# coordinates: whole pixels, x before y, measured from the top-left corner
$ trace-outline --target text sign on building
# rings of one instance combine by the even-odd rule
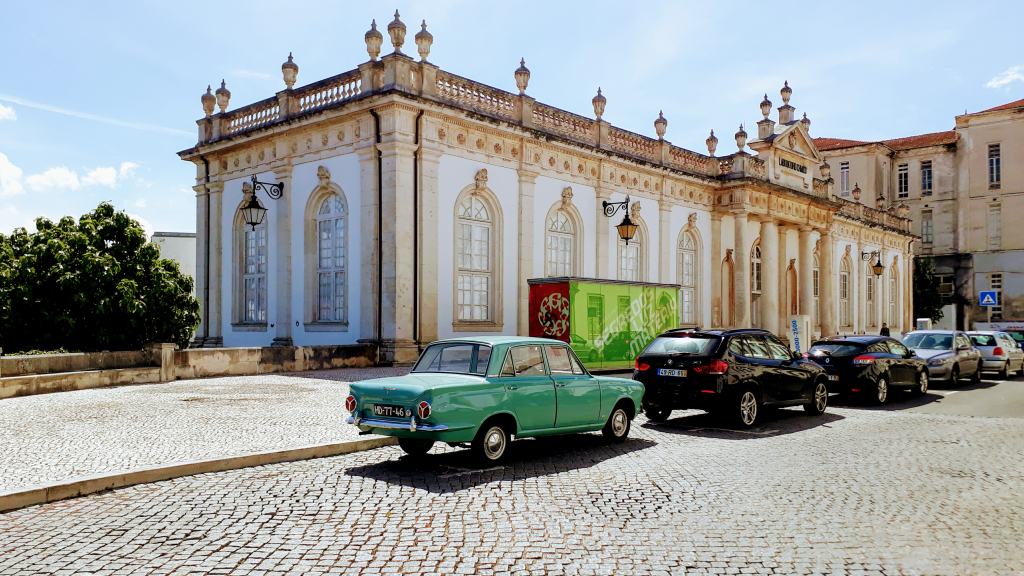
[[[979,305],[985,307],[989,307],[998,306],[997,291],[979,291]]]
[[[807,167],[792,161],[785,158],[780,157],[779,162],[781,166],[803,173],[807,173]]]

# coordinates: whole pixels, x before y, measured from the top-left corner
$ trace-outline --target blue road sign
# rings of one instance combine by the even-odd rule
[[[979,302],[980,306],[985,307],[990,307],[998,305],[997,295],[997,291],[979,291]]]

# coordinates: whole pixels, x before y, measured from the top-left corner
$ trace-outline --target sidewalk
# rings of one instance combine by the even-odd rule
[[[130,471],[167,464],[243,455],[356,439],[358,430],[344,423],[343,402],[348,393],[348,381],[404,374],[409,368],[370,368],[189,380],[168,383],[59,393],[0,400],[0,493],[20,491],[82,477]]]

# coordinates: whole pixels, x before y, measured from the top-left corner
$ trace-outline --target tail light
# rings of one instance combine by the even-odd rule
[[[650,365],[644,362],[642,362],[638,359],[636,359],[635,362],[635,369],[638,371],[646,371],[650,369]]]
[[[345,401],[345,408],[348,412],[353,413],[355,412],[357,407],[357,403],[356,399],[353,395],[349,395]]]
[[[723,375],[727,373],[729,367],[727,362],[718,359],[708,362],[710,363],[695,366],[691,369],[694,373],[702,375]]]
[[[1004,356],[1005,353],[1002,347],[998,346],[994,348],[993,353],[996,356]]]
[[[417,412],[420,419],[425,419],[429,417],[431,413],[431,407],[429,403],[425,401],[421,401],[417,406]]]
[[[852,362],[855,365],[861,365],[861,366],[874,364],[876,359],[874,357],[867,355],[862,355],[854,358]]]

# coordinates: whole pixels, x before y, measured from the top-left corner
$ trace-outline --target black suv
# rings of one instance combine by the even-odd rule
[[[862,335],[829,338],[815,342],[808,351],[808,358],[822,366],[828,375],[830,392],[838,392],[842,394],[863,395],[872,402],[880,405],[887,402],[891,388],[909,389],[918,394],[924,394],[928,391],[929,376],[926,361],[915,355],[913,351],[895,339],[883,336]]]
[[[820,415],[825,411],[828,399],[826,374],[820,366],[794,353],[778,338],[766,330],[754,329],[722,330],[692,330],[679,329],[667,331],[655,338],[636,360],[633,378],[646,385],[643,408],[650,421],[666,421],[673,410],[694,408],[721,413],[742,427],[754,426],[763,405],[788,406],[802,405],[809,414]]]

